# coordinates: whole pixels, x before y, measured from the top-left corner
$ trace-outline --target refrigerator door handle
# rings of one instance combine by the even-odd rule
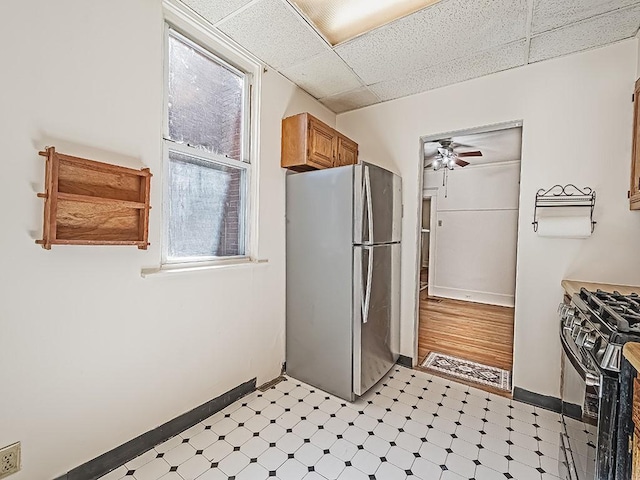
[[[365,165],[364,170],[365,189],[367,200],[368,240],[369,243],[374,243],[374,238],[373,211],[371,189],[370,174],[369,167]]]
[[[367,280],[365,294],[362,303],[362,323],[366,324],[368,320],[371,296],[371,289],[373,273],[373,263],[374,247],[368,246],[363,246],[363,254],[366,250],[368,253]]]

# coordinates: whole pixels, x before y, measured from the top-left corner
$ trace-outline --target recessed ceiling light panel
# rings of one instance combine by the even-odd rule
[[[314,25],[333,46],[350,39],[436,3],[441,0],[294,0],[290,0]]]

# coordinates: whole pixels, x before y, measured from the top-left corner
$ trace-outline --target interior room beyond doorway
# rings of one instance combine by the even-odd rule
[[[504,126],[438,135],[423,139],[424,168],[420,239],[420,264],[419,313],[417,351],[418,365],[445,376],[463,374],[465,370],[473,371],[467,380],[474,382],[491,375],[509,377],[509,381],[495,384],[487,381],[483,388],[497,393],[510,394],[510,377],[513,360],[513,337],[522,126],[515,122]]]

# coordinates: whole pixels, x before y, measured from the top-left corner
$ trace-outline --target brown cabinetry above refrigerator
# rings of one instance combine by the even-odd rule
[[[281,166],[295,171],[304,171],[356,164],[358,159],[358,144],[308,113],[302,113],[282,120]]]

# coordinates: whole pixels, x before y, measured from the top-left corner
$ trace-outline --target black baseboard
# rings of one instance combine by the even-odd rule
[[[412,368],[413,366],[413,359],[410,357],[402,355],[399,355],[399,356],[396,363],[405,367]]]
[[[558,413],[562,413],[562,401],[558,398],[543,395],[533,392],[528,391],[519,387],[514,387],[513,394],[513,399],[525,403],[552,411]]]
[[[256,390],[256,377],[215,398],[134,439],[75,468],[54,480],[95,480],[157,445],[173,437],[183,431],[200,422],[226,407],[242,397]]]
[[[583,414],[582,407],[579,405],[563,402],[562,408],[563,410],[563,414],[577,420],[583,421]]]

